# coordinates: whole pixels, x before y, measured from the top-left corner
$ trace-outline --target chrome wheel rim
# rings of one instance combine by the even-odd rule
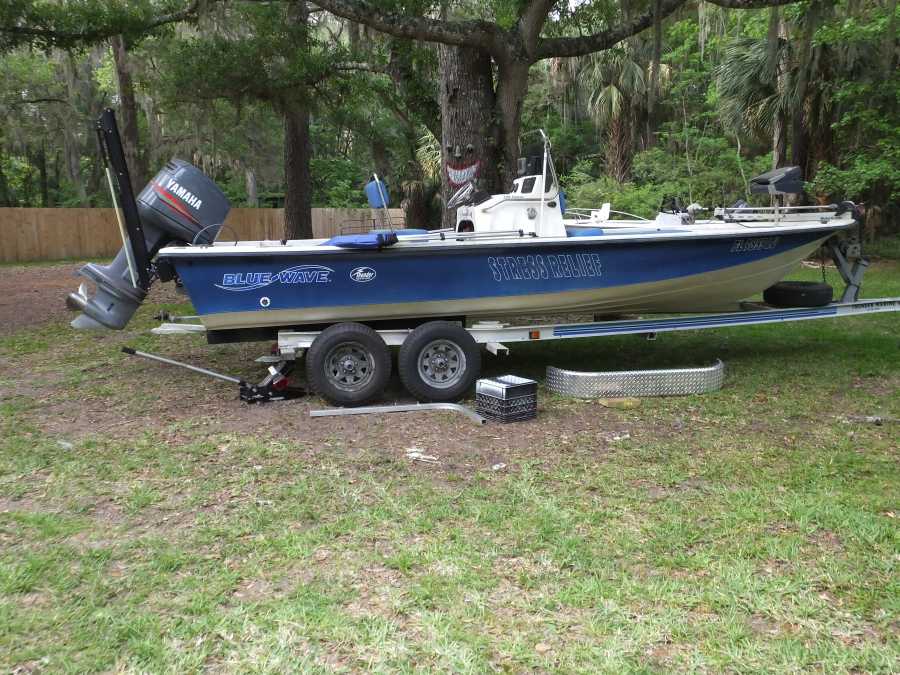
[[[438,339],[427,344],[420,352],[417,361],[418,373],[422,381],[433,387],[440,389],[446,389],[454,386],[462,380],[466,370],[466,358],[463,349],[455,343],[446,339]]]
[[[361,390],[371,382],[375,373],[374,355],[359,342],[346,342],[337,345],[329,351],[324,361],[325,374],[330,384],[343,391],[354,392]]]

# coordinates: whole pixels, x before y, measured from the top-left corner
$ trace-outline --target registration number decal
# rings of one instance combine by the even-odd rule
[[[735,240],[730,250],[733,253],[753,252],[774,249],[779,243],[780,237],[775,236],[763,237],[743,239],[739,239]]]

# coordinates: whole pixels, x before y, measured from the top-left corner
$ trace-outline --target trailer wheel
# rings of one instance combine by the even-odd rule
[[[313,341],[306,355],[306,372],[308,385],[318,394],[334,405],[352,406],[364,404],[378,397],[388,384],[391,368],[390,352],[380,335],[370,327],[357,323],[348,322],[329,326]]]
[[[828,284],[820,282],[788,281],[783,281],[773,285],[764,291],[763,296],[765,302],[776,307],[790,308],[795,307],[818,307],[828,305],[833,299],[833,288]]]
[[[420,325],[410,333],[401,347],[398,358],[398,369],[403,386],[418,400],[443,402],[458,400],[469,390],[480,372],[481,358],[479,347],[469,333],[459,325],[443,321],[434,321]]]

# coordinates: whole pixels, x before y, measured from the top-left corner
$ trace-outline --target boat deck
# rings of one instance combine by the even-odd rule
[[[441,249],[449,247],[512,246],[527,246],[537,244],[579,244],[723,238],[766,237],[807,232],[832,232],[852,227],[856,223],[849,214],[824,221],[816,220],[781,222],[755,222],[749,223],[714,220],[704,220],[682,226],[653,227],[651,221],[637,225],[628,221],[611,221],[603,226],[592,227],[590,234],[564,237],[539,237],[520,231],[459,233],[448,231],[408,234],[398,231],[396,243],[383,247],[392,250],[404,250]],[[166,257],[196,257],[206,255],[222,255],[322,253],[340,251],[354,251],[354,246],[334,245],[335,238],[217,242],[210,245],[174,246],[163,248],[159,255]]]

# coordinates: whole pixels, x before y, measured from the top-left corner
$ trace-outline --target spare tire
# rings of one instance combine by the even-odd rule
[[[829,284],[821,282],[787,281],[782,281],[766,289],[763,294],[764,301],[772,306],[788,308],[793,307],[819,307],[829,304],[833,297],[833,289]]]

